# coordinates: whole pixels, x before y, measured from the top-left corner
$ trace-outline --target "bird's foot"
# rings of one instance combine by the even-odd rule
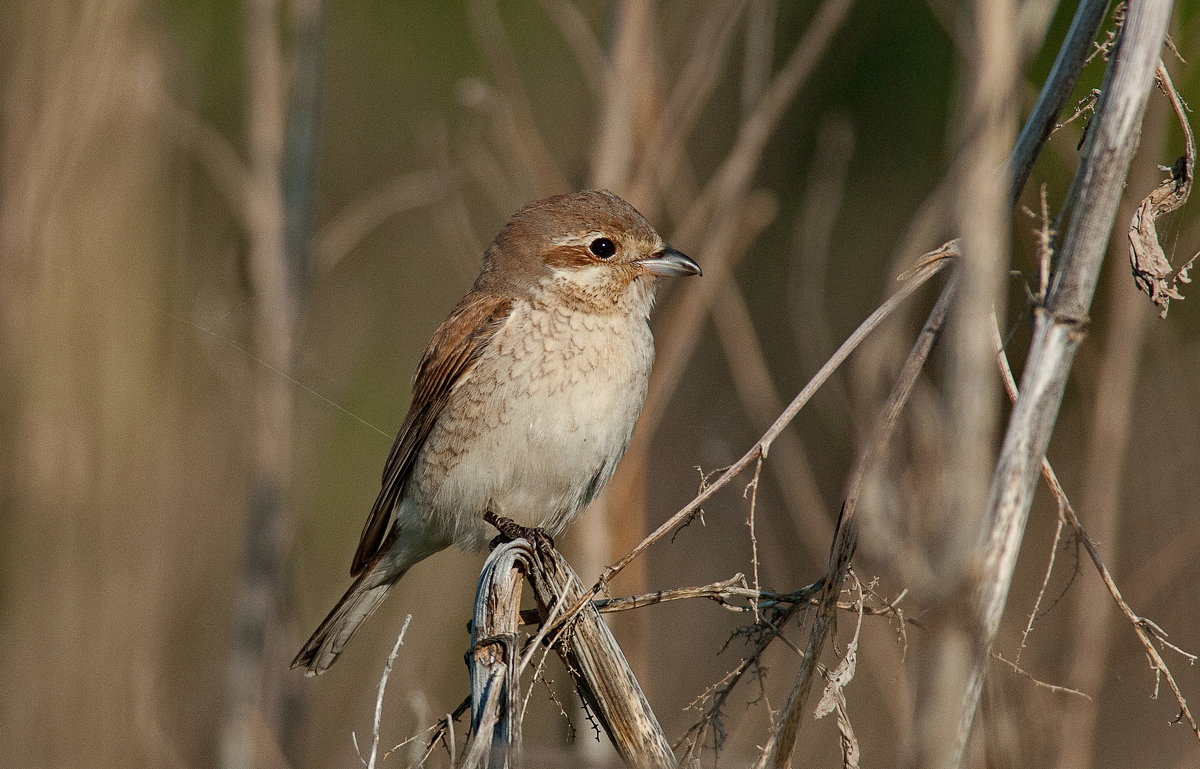
[[[542,529],[523,526],[509,518],[499,515],[490,509],[484,513],[484,520],[498,530],[500,536],[493,542],[493,546],[501,542],[525,539],[536,546],[540,544],[547,544],[553,549],[554,542],[552,537]]]

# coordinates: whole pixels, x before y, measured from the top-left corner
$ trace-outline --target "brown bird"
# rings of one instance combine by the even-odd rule
[[[657,276],[699,275],[700,267],[686,255],[668,246],[637,209],[608,191],[584,191],[530,203],[514,214],[485,252],[481,271],[473,286],[433,335],[415,373],[412,403],[384,467],[382,489],[365,524],[350,573],[357,578],[292,662],[314,676],[331,666],[355,632],[407,570],[425,558],[452,545],[465,549],[483,549],[490,537],[482,515],[489,511],[556,536],[602,490],[625,452],[644,401],[654,350],[648,322]]]

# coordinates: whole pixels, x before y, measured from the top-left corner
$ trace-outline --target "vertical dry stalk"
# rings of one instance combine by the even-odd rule
[[[253,369],[253,473],[247,511],[245,564],[237,611],[235,644],[227,668],[227,710],[222,728],[220,757],[222,769],[250,769],[259,764],[255,723],[266,723],[271,733],[277,733],[281,715],[282,671],[270,666],[265,654],[269,642],[276,639],[283,604],[284,554],[291,536],[291,523],[283,513],[283,499],[290,485],[290,468],[292,399],[290,382],[266,367]],[[285,72],[277,0],[245,0],[244,11],[246,88],[247,174],[242,204],[248,242],[247,265],[253,292],[252,337],[256,354],[273,368],[287,371],[293,358],[296,303],[293,278],[287,260],[283,185],[286,108]]]
[[[1003,315],[1005,281],[1009,260],[1009,202],[1006,188],[997,182],[996,169],[1001,167],[1012,145],[1014,126],[1013,100],[1018,72],[1015,4],[1008,0],[977,0],[964,39],[969,40],[963,112],[955,173],[959,181],[953,213],[962,242],[961,293],[953,309],[947,340],[949,456],[954,458],[953,480],[930,512],[937,517],[928,530],[940,538],[928,543],[933,578],[924,585],[935,611],[933,621],[938,633],[921,683],[925,692],[914,723],[916,764],[936,768],[955,766],[961,747],[956,744],[956,701],[940,694],[960,689],[968,673],[971,646],[978,640],[969,619],[960,613],[974,573],[973,545],[981,530],[999,418],[1000,393],[995,381],[990,335],[993,310]]]
[[[972,620],[978,629],[978,642],[972,645],[967,684],[951,696],[961,704],[956,721],[956,751],[950,765],[959,766],[979,701],[986,660],[1002,616],[1043,455],[1055,423],[1073,358],[1086,330],[1089,309],[1128,170],[1139,136],[1140,126],[1173,4],[1170,0],[1148,0],[1131,6],[1107,71],[1097,116],[1090,129],[1074,184],[1074,208],[1044,307],[1037,308],[1033,337],[1023,373],[1019,397],[1013,409],[988,498],[980,577],[971,605]]]

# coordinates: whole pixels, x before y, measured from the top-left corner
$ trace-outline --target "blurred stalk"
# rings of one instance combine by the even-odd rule
[[[635,159],[640,156],[656,124],[659,87],[654,54],[655,8],[649,0],[621,0],[613,6],[613,31],[603,92],[600,96],[603,105],[591,161],[589,187],[627,195]],[[610,562],[636,545],[647,532],[647,472],[650,440],[635,438],[612,483],[577,524],[576,542],[580,543],[577,562],[586,582],[595,579]],[[635,675],[648,692],[652,687],[647,617],[641,612],[628,612],[623,616],[606,619],[620,634],[623,651]],[[637,595],[648,590],[649,581],[646,561],[639,561],[625,574],[620,589]],[[583,758],[593,764],[599,764],[609,751],[606,745],[590,740],[580,740],[576,743]],[[656,207],[654,201],[632,197],[630,203],[644,211]],[[581,721],[576,728],[587,729]],[[577,723],[584,711],[578,711]]]
[[[227,672],[227,709],[222,727],[221,758],[222,769],[251,769],[263,763],[261,755],[279,754],[295,741],[286,737],[296,722],[295,683],[280,660],[286,659],[289,602],[286,597],[286,559],[294,531],[294,520],[285,507],[291,486],[293,400],[290,382],[272,369],[291,370],[297,353],[295,343],[301,281],[307,269],[310,241],[311,193],[315,156],[319,70],[321,5],[317,0],[306,0],[290,5],[295,26],[296,61],[290,108],[288,101],[288,68],[280,33],[279,0],[244,0],[243,13],[245,40],[247,184],[243,204],[247,233],[247,267],[252,289],[251,334],[254,352],[267,366],[257,366],[253,373],[253,474],[247,511],[243,573],[238,603],[237,630]],[[275,744],[262,745],[261,723]]]
[[[953,214],[962,237],[961,288],[947,328],[948,402],[947,439],[953,463],[953,482],[946,485],[943,499],[931,512],[939,518],[930,530],[939,532],[939,540],[930,542],[931,577],[927,589],[934,610],[931,620],[937,640],[928,651],[915,726],[916,765],[938,769],[957,767],[964,746],[958,744],[956,713],[960,705],[955,693],[966,688],[975,645],[982,642],[965,611],[974,573],[977,540],[982,527],[998,427],[1000,391],[996,381],[991,338],[992,312],[1004,318],[1006,272],[1010,261],[1009,204],[1006,185],[997,182],[997,169],[1002,168],[1015,136],[1015,91],[1018,73],[1017,47],[1011,38],[1018,17],[1012,0],[976,0],[962,30],[964,79],[962,116],[954,175],[959,179]]]

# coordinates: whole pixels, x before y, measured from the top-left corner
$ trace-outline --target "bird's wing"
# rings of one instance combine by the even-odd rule
[[[420,362],[414,379],[412,403],[384,467],[381,491],[364,526],[350,573],[355,577],[366,568],[383,546],[391,525],[394,510],[404,491],[417,456],[452,391],[473,366],[487,343],[512,312],[512,300],[506,297],[472,292],[463,299],[436,331]]]

